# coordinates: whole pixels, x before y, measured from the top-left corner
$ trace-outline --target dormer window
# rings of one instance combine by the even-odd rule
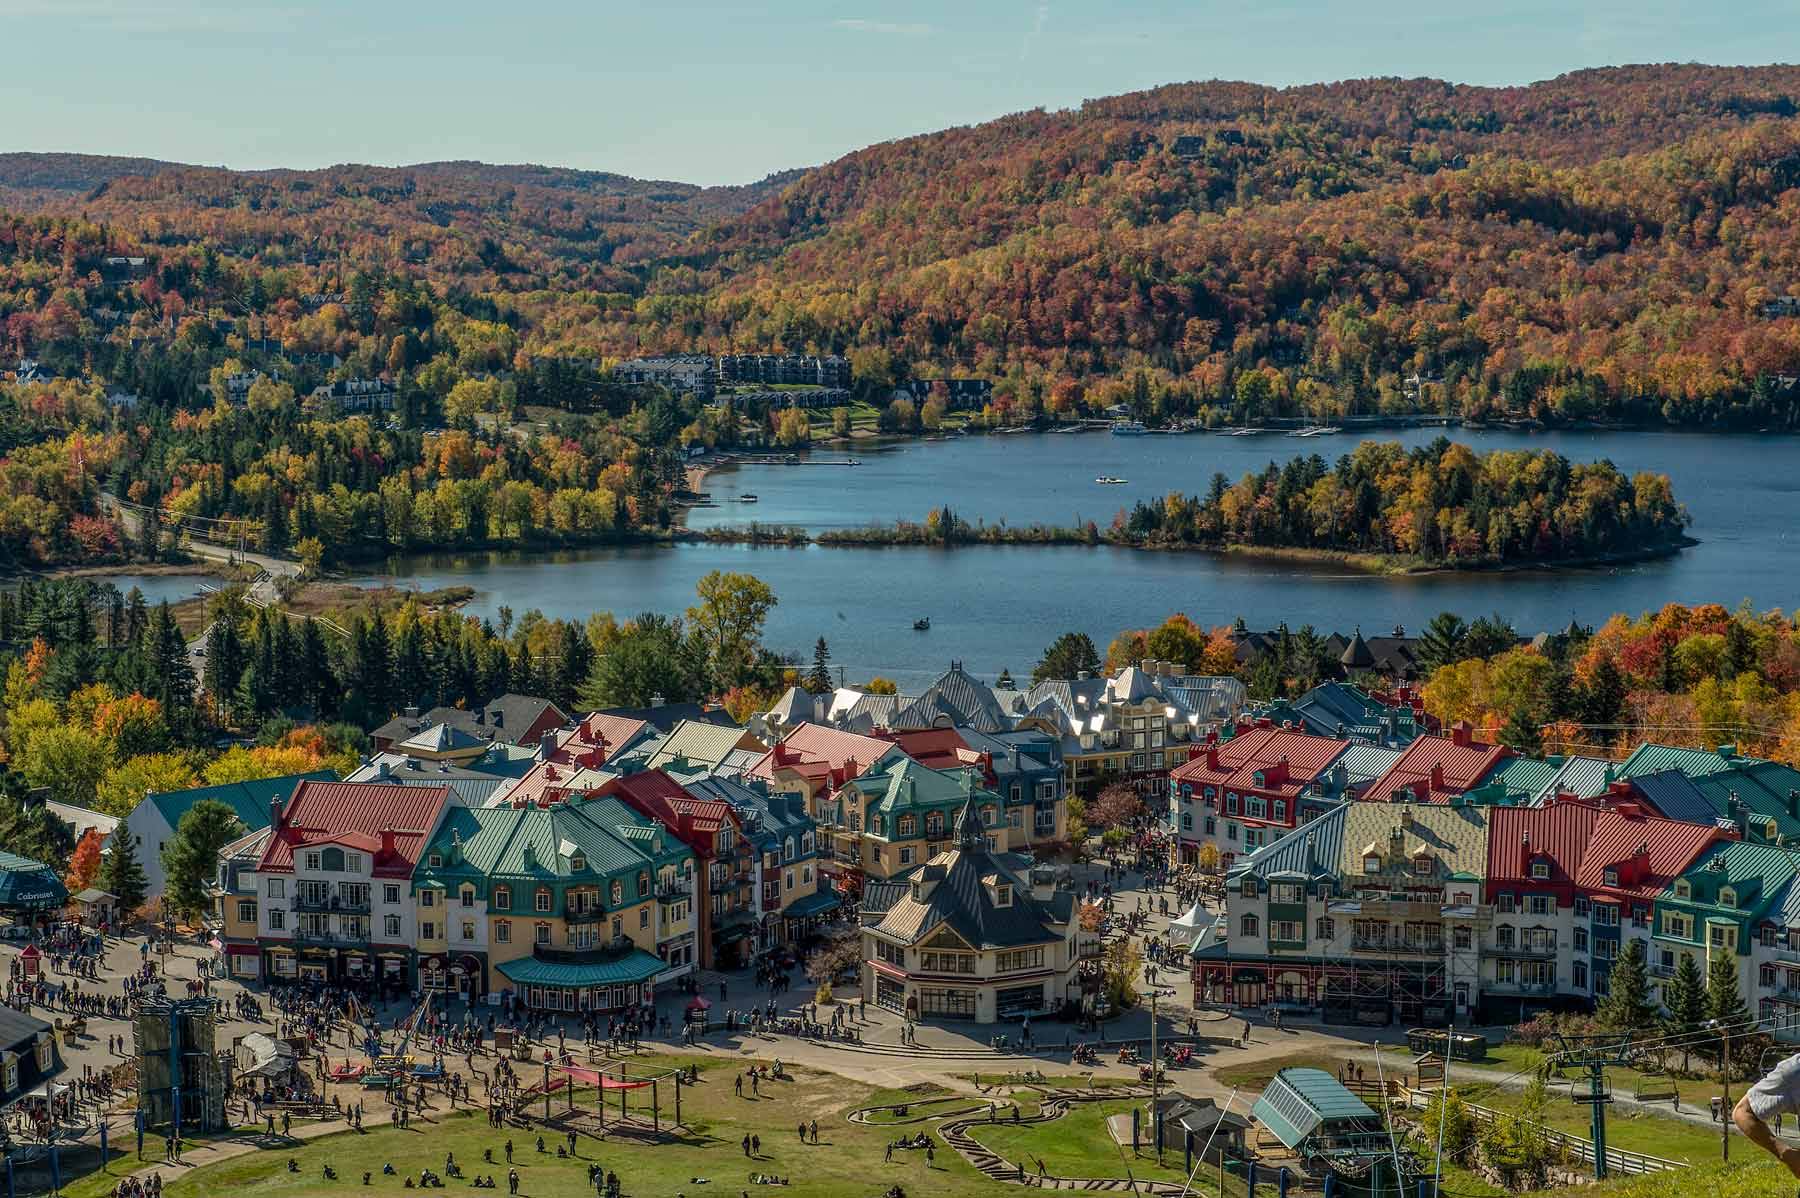
[[[1686,899],[1691,898],[1691,886],[1686,880],[1678,880],[1675,884],[1674,890],[1677,898]]]
[[[1537,861],[1531,864],[1530,875],[1534,880],[1547,880],[1550,876],[1550,868],[1547,862]]]
[[[611,882],[610,889],[611,902],[615,907],[622,903],[623,899],[623,889],[622,882],[616,879]]]
[[[1363,873],[1372,875],[1380,872],[1381,868],[1381,857],[1372,854],[1370,855],[1365,855],[1363,859]]]
[[[586,870],[587,866],[587,860],[583,854],[577,853],[570,857],[570,868],[572,872],[581,872]]]
[[[1434,871],[1435,863],[1431,857],[1421,854],[1413,858],[1413,874],[1420,877],[1430,877]]]
[[[433,868],[440,868],[443,863],[443,859],[440,853],[431,853],[428,858],[428,865]]]
[[[1608,868],[1603,871],[1603,884],[1607,886],[1612,887],[1619,885],[1619,874],[1617,868]]]
[[[1000,907],[1010,907],[1012,903],[1012,888],[1010,884],[998,884],[995,893],[995,906]]]
[[[1719,894],[1719,905],[1726,907],[1736,907],[1736,899],[1735,890],[1731,887],[1727,886],[1720,889]]]

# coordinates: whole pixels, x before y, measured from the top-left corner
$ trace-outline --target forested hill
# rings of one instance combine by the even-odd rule
[[[1797,407],[1779,379],[1800,372],[1800,326],[1762,318],[1764,301],[1800,287],[1793,186],[1800,173],[1800,69],[1667,66],[1587,71],[1524,88],[1485,89],[1425,80],[1369,80],[1282,90],[1232,83],[1184,84],[877,145],[827,165],[703,238],[696,251],[651,280],[665,339],[635,324],[641,340],[751,343],[780,335],[838,345],[883,344],[899,358],[1022,378],[1021,401],[1066,404],[1111,377],[1110,401],[1144,393],[1127,372],[1144,366],[1152,403],[1225,402],[1241,420],[1278,410],[1319,414],[1443,404],[1498,415],[1792,423]]]
[[[1228,423],[1430,409],[1489,419],[1622,419],[1699,426],[1800,428],[1800,317],[1773,301],[1800,290],[1800,67],[1726,68],[1669,65],[1586,71],[1515,89],[1384,78],[1284,89],[1220,82],[1182,84],[883,143],[817,168],[738,188],[704,188],[557,168],[463,163],[246,172],[59,154],[0,156],[0,353],[103,372],[129,348],[134,386],[160,398],[158,378],[194,376],[227,357],[258,365],[228,323],[292,350],[337,354],[349,374],[420,368],[457,345],[455,367],[488,371],[551,357],[608,358],[669,351],[832,351],[851,357],[861,395],[879,399],[900,376],[976,375],[996,380],[995,419],[1096,412],[1123,400],[1148,421],[1198,413]],[[147,256],[150,277],[111,278],[101,264],[108,255]],[[138,366],[168,344],[182,357],[172,371]],[[468,321],[480,321],[491,353],[466,346]],[[211,331],[179,336],[200,315]]]

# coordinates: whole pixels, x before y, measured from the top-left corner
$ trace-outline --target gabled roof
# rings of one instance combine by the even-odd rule
[[[1736,914],[1750,916],[1764,912],[1781,898],[1797,872],[1794,857],[1787,849],[1767,844],[1730,840],[1716,843],[1698,856],[1680,875],[1693,885],[1694,897],[1688,900],[1676,899],[1672,885],[1658,897],[1665,900],[1711,904],[1714,886],[1729,885],[1738,890],[1738,902],[1734,910]]]
[[[968,724],[982,731],[993,733],[1010,729],[1014,722],[996,698],[992,689],[967,673],[960,664],[953,662],[950,667],[923,691],[918,698],[895,714],[891,723],[894,728],[929,728],[940,714],[948,716],[952,724]]]
[[[1403,750],[1353,742],[1334,765],[1344,766],[1347,784],[1353,788],[1371,783],[1386,773],[1402,755]]]
[[[746,736],[746,730],[733,726],[700,721],[683,720],[655,747],[646,760],[648,768],[659,768],[678,758],[693,764],[715,768],[724,762]]]
[[[790,686],[771,707],[766,714],[773,722],[783,725],[791,725],[802,722],[816,722],[821,716],[821,698],[798,686]]]
[[[690,847],[708,857],[712,856],[714,835],[726,827],[738,828],[742,821],[732,804],[719,799],[698,799],[662,770],[646,770],[615,778],[600,793],[620,800],[644,816],[662,823]]]
[[[1534,804],[1556,794],[1572,795],[1578,798],[1595,798],[1606,793],[1615,776],[1616,766],[1609,759],[1578,755],[1573,755],[1564,759],[1554,775],[1533,796]]]
[[[1554,780],[1561,768],[1560,763],[1538,758],[1515,756],[1499,761],[1480,782],[1483,788],[1494,786],[1503,787],[1509,798],[1527,803],[1542,793]]]
[[[975,764],[979,757],[955,727],[948,727],[878,733],[877,738],[895,743],[908,756],[919,763],[935,769],[948,769]]]
[[[1196,746],[1195,756],[1172,772],[1172,778],[1178,783],[1198,781],[1240,790],[1248,789],[1296,795],[1325,771],[1351,744],[1347,740],[1321,737],[1284,728],[1253,726],[1213,746]],[[1218,764],[1209,763],[1209,751]],[[1255,780],[1260,772],[1263,781]]]
[[[1424,736],[1409,745],[1386,773],[1369,787],[1363,797],[1378,802],[1393,801],[1399,791],[1401,801],[1444,803],[1482,783],[1497,764],[1510,755],[1503,747],[1475,742],[1460,744],[1450,737]]]
[[[665,734],[673,730],[678,723],[685,721],[696,721],[735,726],[729,714],[721,708],[709,708],[697,703],[683,702],[636,708],[618,707],[605,709],[594,714],[621,717],[630,720],[640,720],[649,724],[657,731]]]
[[[1711,827],[1720,815],[1712,802],[1687,775],[1676,769],[1671,768],[1637,775],[1630,779],[1631,785],[1656,812],[1669,819]]]
[[[198,803],[204,800],[223,802],[233,810],[246,827],[254,830],[269,827],[271,802],[277,799],[286,800],[302,782],[335,782],[337,775],[328,769],[255,780],[148,794],[144,801],[153,805],[172,829],[178,828],[181,818]]]
[[[1666,888],[1674,877],[1686,870],[1700,853],[1721,837],[1712,826],[1608,809],[1599,813],[1575,879],[1578,887],[1591,892],[1608,892],[1627,897],[1654,898]],[[1622,866],[1637,856],[1642,848],[1644,867],[1641,876]],[[1604,878],[1608,869],[1619,870],[1617,884],[1608,885]]]
[[[552,804],[547,807],[504,807],[451,811],[429,849],[446,861],[445,867],[422,867],[422,877],[439,872],[482,875],[491,877],[575,881],[636,872],[688,852],[675,836],[666,832],[646,839],[637,833],[656,829],[655,823],[616,799],[600,798]],[[574,871],[571,862],[577,854],[584,859],[585,871]],[[454,865],[453,846],[461,851],[462,866]]]
[[[1265,879],[1279,873],[1302,874],[1309,878],[1338,876],[1343,856],[1344,836],[1350,803],[1340,804],[1308,823],[1287,833],[1235,862],[1230,872],[1234,875],[1246,873]]]
[[[866,815],[882,814],[892,817],[912,809],[962,807],[970,802],[1000,804],[1001,796],[984,786],[974,770],[965,768],[952,771],[934,770],[902,754],[895,754],[865,772],[851,782],[866,798]]]
[[[1709,800],[1720,817],[1741,823],[1740,817],[1750,813],[1773,821],[1779,835],[1800,838],[1800,772],[1784,764],[1769,761],[1738,759],[1734,765],[1693,779],[1695,787]]]
[[[921,942],[943,924],[974,949],[995,949],[1056,942],[1065,936],[1058,928],[1065,927],[1073,914],[1073,894],[1062,889],[1047,903],[1033,898],[1028,883],[1018,877],[991,853],[959,847],[939,854],[906,875],[906,880],[920,879],[932,883],[929,895],[921,901],[912,897],[911,887],[889,907],[874,930],[909,944]],[[997,906],[983,878],[996,877],[1013,887],[1010,905]]]
[[[425,753],[451,753],[485,746],[487,741],[449,723],[436,723],[396,743],[394,747],[404,752]]]
[[[1497,807],[1490,810],[1489,848],[1485,876],[1489,886],[1518,885],[1528,887],[1571,884],[1579,873],[1585,851],[1600,813],[1597,809],[1579,804],[1568,803],[1542,808]],[[1539,861],[1549,865],[1548,879],[1533,878],[1530,867]]]
[[[1664,745],[1647,742],[1638,746],[1618,768],[1617,777],[1632,778],[1639,774],[1674,769],[1694,778],[1728,769],[1748,759],[1740,757],[1728,746],[1722,746],[1720,751]]]
[[[890,755],[899,755],[899,750],[889,742],[812,723],[805,723],[794,728],[764,755],[747,773],[773,782],[781,771],[791,771],[834,788]]]
[[[295,788],[257,866],[258,872],[293,870],[293,855],[299,848],[335,842],[348,835],[363,838],[363,843],[373,844],[372,877],[409,877],[447,804],[454,805],[448,787],[406,786],[388,784],[303,781]],[[382,851],[381,844],[391,837],[392,853]]]
[[[1315,1133],[1323,1129],[1329,1134],[1333,1125],[1359,1130],[1380,1130],[1380,1116],[1327,1072],[1314,1068],[1285,1068],[1272,1078],[1251,1109],[1251,1118],[1265,1127],[1290,1150],[1296,1149]]]
[[[1347,880],[1367,877],[1362,856],[1371,844],[1384,856],[1384,868],[1377,876],[1384,880],[1406,879],[1410,874],[1412,858],[1421,852],[1438,862],[1441,876],[1472,880],[1482,878],[1487,866],[1489,836],[1488,815],[1493,809],[1471,805],[1455,806],[1358,802],[1345,803],[1346,820],[1338,872]]]
[[[486,704],[467,710],[450,706],[434,707],[420,716],[396,716],[371,733],[375,740],[397,742],[437,724],[446,724],[484,740],[506,743],[518,743],[535,727],[545,722],[557,726],[567,723],[569,717],[547,699],[508,692]]]

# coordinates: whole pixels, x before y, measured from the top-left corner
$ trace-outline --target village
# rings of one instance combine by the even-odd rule
[[[122,819],[64,801],[51,804],[128,884],[67,892],[62,864],[0,853],[3,1067],[9,1193],[217,1193],[215,1178],[280,1179],[294,1192],[500,1184],[522,1193],[674,1193],[713,1175],[834,1193],[983,1193],[1004,1184],[1246,1196],[1257,1188],[1371,1195],[1444,1179],[1429,1120],[1538,1129],[1513,1159],[1467,1130],[1484,1164],[1452,1164],[1454,1180],[1519,1190],[1565,1177],[1679,1170],[1719,1130],[1730,1090],[1689,1061],[1722,1051],[1752,1078],[1800,1034],[1800,770],[1736,751],[1643,743],[1623,757],[1526,754],[1433,719],[1416,687],[1415,639],[1332,638],[1340,671],[1298,698],[1253,702],[1240,679],[1161,660],[1027,684],[981,681],[955,662],[918,694],[794,687],[742,723],[702,702],[568,713],[547,699],[508,693],[476,707],[407,708],[376,729],[360,766],[150,794]],[[1612,1145],[1531,1096],[1587,1030],[1619,1022],[1608,1103],[1642,1127]],[[179,880],[166,867],[207,820],[230,828],[204,875],[207,915],[197,927],[142,913]],[[1487,1107],[1442,1094],[1448,1079],[1476,1088]],[[403,1137],[414,1119],[434,1127],[426,1144]]]

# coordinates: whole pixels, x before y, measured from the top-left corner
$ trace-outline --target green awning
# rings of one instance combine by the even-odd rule
[[[649,981],[666,968],[666,962],[639,948],[627,954],[609,959],[583,962],[548,961],[532,957],[503,962],[498,965],[499,972],[517,985],[581,988],[598,986],[635,984]]]
[[[10,853],[0,852],[0,909],[16,911],[40,911],[60,908],[68,901],[67,888],[53,868],[45,864]]]
[[[797,900],[782,911],[783,918],[805,918],[824,914],[841,907],[841,898],[834,890],[818,891]]]

